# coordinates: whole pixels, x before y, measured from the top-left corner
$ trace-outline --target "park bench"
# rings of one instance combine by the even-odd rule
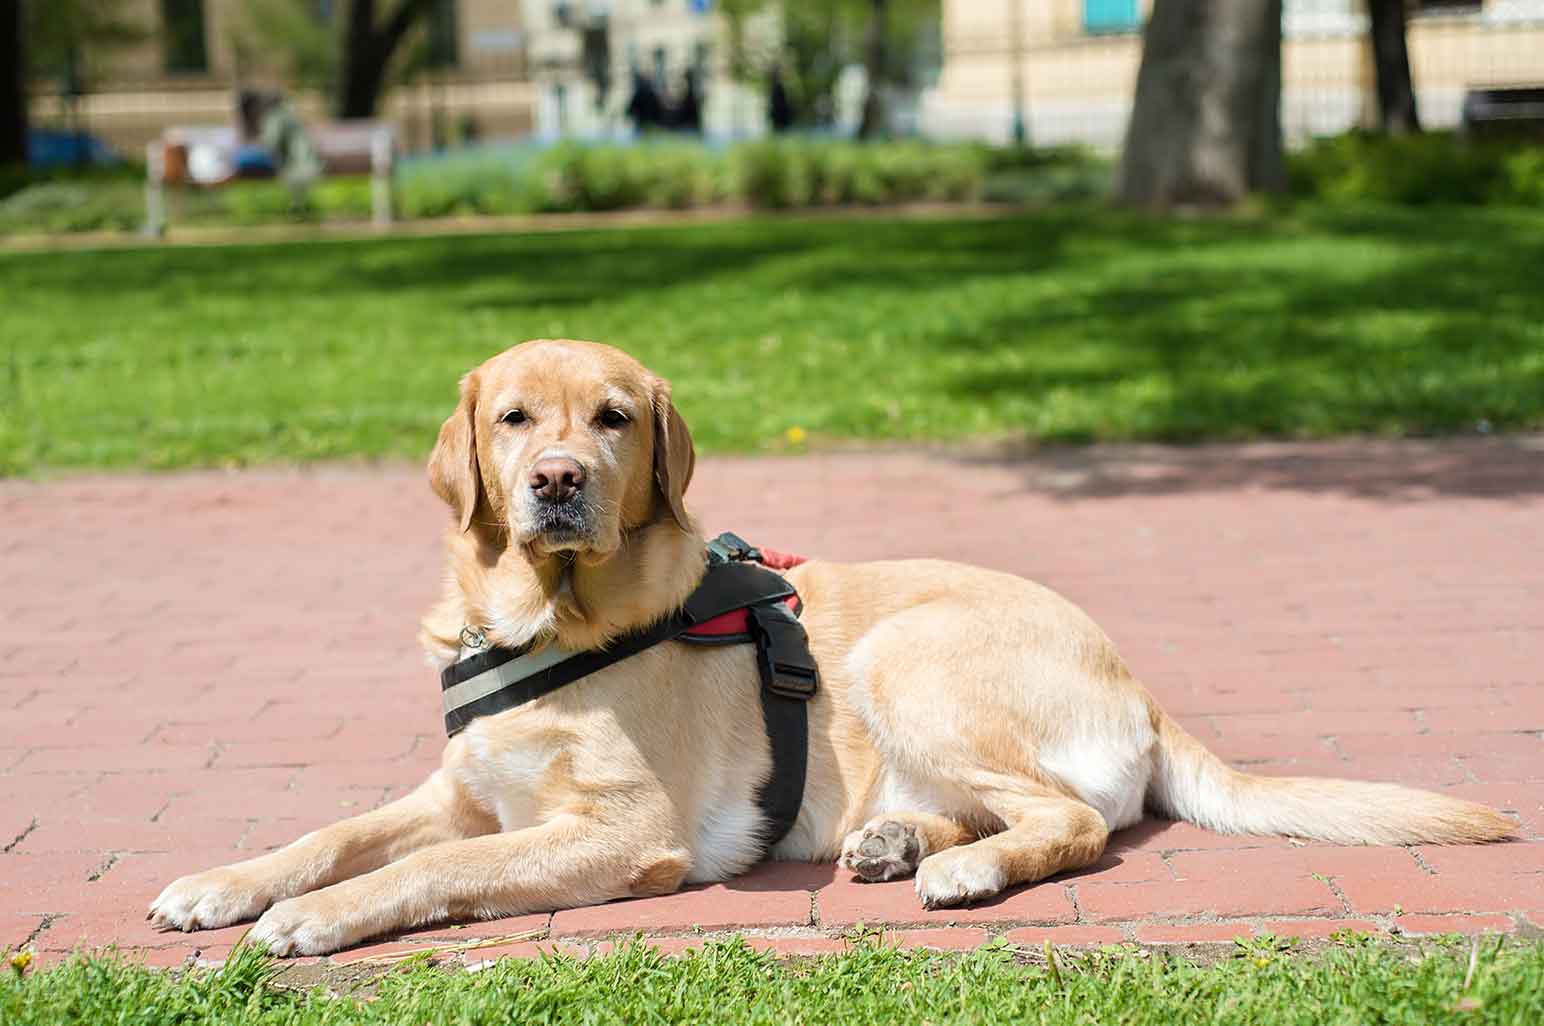
[[[1463,100],[1461,124],[1464,134],[1476,137],[1506,136],[1515,137],[1520,135],[1544,138],[1544,86],[1519,86],[1510,87],[1470,89]]]
[[[212,154],[228,168],[238,145],[235,129],[229,125],[171,127],[146,146],[146,234],[157,237],[164,234],[167,222],[166,188],[169,184],[208,188],[238,180],[227,176],[208,177],[198,165]],[[370,174],[372,223],[381,228],[392,222],[392,174],[396,153],[396,132],[390,122],[359,120],[320,124],[306,129],[322,163],[322,175]]]

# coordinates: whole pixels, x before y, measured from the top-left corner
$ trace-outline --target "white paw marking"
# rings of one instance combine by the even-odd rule
[[[915,889],[925,908],[951,907],[986,898],[1001,893],[1006,883],[1005,875],[988,852],[972,851],[968,846],[939,852],[923,860],[917,871]]]
[[[150,905],[147,917],[155,929],[163,931],[177,930],[186,931],[218,928],[254,918],[272,903],[268,893],[243,880],[241,876],[228,869],[215,869],[180,878],[165,888]]]

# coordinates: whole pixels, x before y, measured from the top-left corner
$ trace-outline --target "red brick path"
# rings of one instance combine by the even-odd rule
[[[692,495],[708,526],[826,558],[939,555],[1020,572],[1057,588],[1095,615],[1168,709],[1227,758],[1260,771],[1392,779],[1492,802],[1520,817],[1523,841],[1478,849],[1350,849],[1213,835],[1185,825],[1149,823],[1118,835],[1101,864],[963,911],[921,912],[907,883],[860,886],[829,866],[780,865],[689,894],[433,931],[344,956],[523,933],[569,948],[600,949],[608,936],[642,930],[673,950],[715,931],[738,930],[780,950],[827,951],[857,924],[889,927],[894,942],[966,948],[1001,933],[1018,942],[1203,941],[1261,932],[1317,936],[1345,926],[1406,932],[1511,930],[1544,924],[1544,438],[1496,441],[1060,451],[1008,462],[896,453],[702,463]],[[28,942],[44,953],[117,942],[160,964],[223,954],[242,931],[158,936],[143,925],[144,904],[173,876],[258,852],[400,794],[436,764],[440,741],[435,682],[412,642],[416,618],[436,588],[441,514],[416,468],[75,479],[0,485],[0,948]],[[472,951],[467,958],[535,949],[530,941]]]

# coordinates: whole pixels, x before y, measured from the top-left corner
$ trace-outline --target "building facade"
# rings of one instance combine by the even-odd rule
[[[937,86],[923,95],[921,131],[937,138],[979,138],[1002,142],[1012,139],[1016,111],[1021,113],[1027,138],[1035,144],[1083,143],[1106,149],[1120,145],[1129,115],[1140,58],[1140,32],[1152,0],[943,0],[943,67]],[[1407,40],[1422,122],[1433,128],[1456,125],[1465,92],[1471,88],[1544,84],[1544,0],[1412,0]],[[1370,125],[1377,118],[1375,85],[1364,0],[1284,0],[1282,120],[1289,142]]]
[[[703,134],[718,138],[740,138],[762,134],[766,125],[764,94],[735,80],[730,73],[733,46],[730,23],[712,0],[524,0],[522,14],[528,41],[528,58],[536,94],[536,131],[543,139],[625,137],[633,131],[628,109],[637,79],[644,78],[667,106],[681,103],[689,72],[696,78]],[[778,20],[772,5],[746,19],[742,37],[747,51],[762,52],[776,45]]]
[[[252,22],[264,9],[309,12],[316,20],[316,37],[324,46],[347,0],[120,0],[121,15],[139,38],[130,44],[84,54],[84,92],[78,103],[82,125],[122,153],[141,154],[144,144],[169,127],[230,122],[238,88],[285,88],[308,122],[329,119],[325,99],[317,89],[295,88],[282,58],[273,57],[274,44]],[[439,67],[389,89],[380,114],[398,123],[406,144],[417,149],[431,144],[437,123],[490,136],[509,136],[531,131],[535,96],[528,77],[520,0],[443,0],[433,19],[431,33]],[[34,85],[32,107],[34,122],[43,126],[67,120],[67,86],[44,77]]]

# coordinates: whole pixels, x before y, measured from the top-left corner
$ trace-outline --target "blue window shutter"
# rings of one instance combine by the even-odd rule
[[[1085,30],[1091,34],[1114,33],[1129,32],[1139,30],[1141,26],[1137,0],[1084,0],[1084,18]]]

